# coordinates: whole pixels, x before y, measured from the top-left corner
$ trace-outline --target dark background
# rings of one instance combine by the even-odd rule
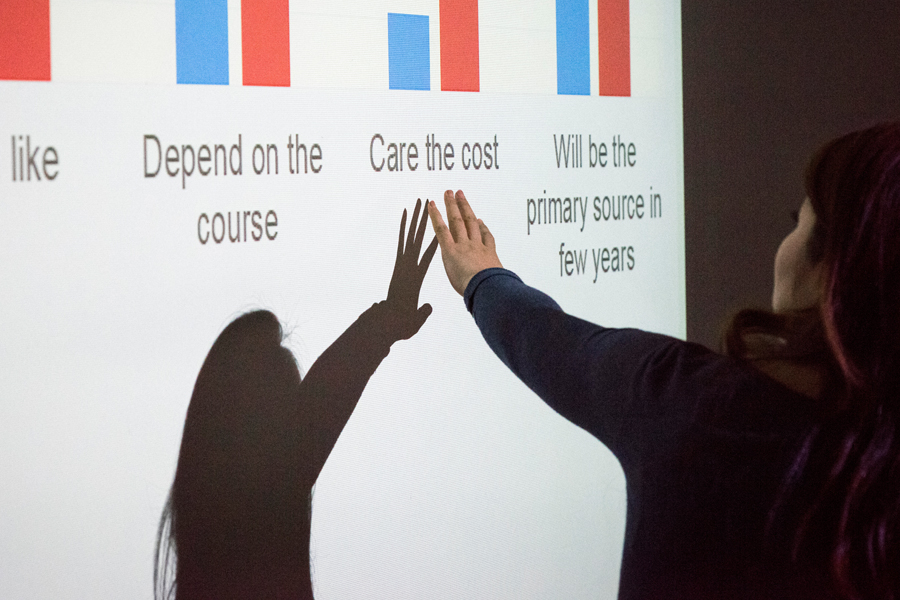
[[[683,53],[687,316],[687,338],[718,349],[721,331],[735,310],[749,306],[769,307],[773,259],[779,243],[793,226],[789,213],[803,201],[803,173],[809,156],[824,142],[844,132],[883,120],[900,118],[900,0],[866,0],[862,2],[795,0],[753,2],[740,0],[682,0]]]

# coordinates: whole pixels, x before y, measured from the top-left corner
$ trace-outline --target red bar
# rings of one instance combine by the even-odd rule
[[[631,96],[630,68],[630,38],[629,15],[629,0],[598,0],[599,66],[599,95],[604,96]]]
[[[274,86],[290,86],[289,0],[242,0],[241,7],[243,85]]]
[[[478,0],[440,0],[440,50],[441,72],[441,89],[445,91],[479,91],[480,84],[479,67]]]
[[[50,0],[0,0],[0,80],[38,80],[49,81],[51,77],[50,40]]]

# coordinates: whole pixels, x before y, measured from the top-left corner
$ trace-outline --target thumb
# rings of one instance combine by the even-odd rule
[[[410,339],[419,331],[432,312],[432,306],[426,303],[413,313],[409,314],[402,322],[402,324],[398,330],[398,339]]]
[[[433,311],[432,307],[429,303],[425,303],[417,310],[416,315],[416,319],[418,323],[418,327],[421,327]]]
[[[409,337],[411,337],[419,331],[432,312],[431,304],[425,303],[417,310],[411,321],[411,332]]]
[[[396,340],[406,340],[411,338],[416,335],[432,312],[432,306],[426,303],[414,312],[404,312],[395,314],[396,320],[393,321],[393,329]]]

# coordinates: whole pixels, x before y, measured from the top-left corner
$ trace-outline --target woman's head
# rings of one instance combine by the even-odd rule
[[[177,594],[179,598],[232,597],[254,597],[263,591],[286,590],[301,585],[308,572],[309,496],[313,476],[305,471],[298,420],[299,372],[291,352],[282,346],[282,329],[271,312],[257,311],[243,315],[226,327],[213,345],[199,373],[187,413],[177,468],[168,507],[170,538],[177,553]]]
[[[822,421],[811,431],[785,482],[785,491],[771,515],[786,524],[794,557],[805,555],[829,569],[847,598],[900,598],[900,424],[900,123],[887,123],[842,136],[826,144],[811,160],[806,179],[807,200],[802,208],[797,229],[784,242],[777,261],[802,266],[794,271],[813,275],[806,300],[817,308],[798,312],[802,306],[788,306],[783,314],[771,315],[773,322],[784,324],[801,314],[819,317],[829,362],[845,385],[832,386],[843,410]],[[773,306],[791,295],[778,290],[777,275]],[[733,332],[729,340],[741,340]]]
[[[867,388],[869,394],[882,390],[894,393],[900,380],[900,123],[887,123],[840,137],[824,146],[813,158],[807,171],[806,188],[814,219],[807,248],[810,261],[821,265],[823,283],[821,303],[822,318],[830,344],[848,384]]]

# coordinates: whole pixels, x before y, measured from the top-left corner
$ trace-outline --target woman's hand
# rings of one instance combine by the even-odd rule
[[[485,269],[502,266],[497,255],[494,238],[482,220],[476,218],[462,191],[457,191],[454,197],[452,190],[447,190],[444,195],[449,228],[445,223],[434,202],[429,202],[427,207],[437,239],[441,247],[444,267],[451,285],[462,296],[472,276]]]
[[[408,339],[417,333],[432,311],[432,307],[427,303],[418,308],[419,294],[423,280],[437,247],[437,239],[433,239],[419,261],[419,255],[426,228],[427,215],[424,210],[416,232],[416,224],[422,205],[421,200],[417,200],[407,236],[406,232],[407,212],[405,208],[401,220],[397,253],[393,273],[385,303],[392,312],[392,326],[400,339]],[[406,241],[404,248],[404,237]]]

